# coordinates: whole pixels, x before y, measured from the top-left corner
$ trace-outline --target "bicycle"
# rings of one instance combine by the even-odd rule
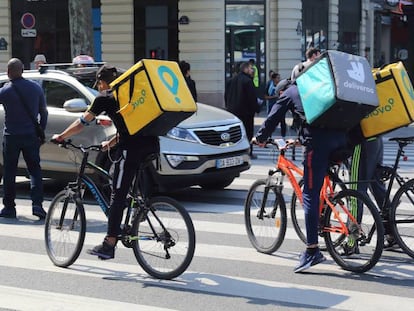
[[[183,206],[172,198],[165,196],[148,197],[143,190],[143,181],[145,168],[150,165],[157,155],[147,158],[138,171],[126,201],[126,210],[121,228],[121,234],[118,238],[125,247],[132,248],[137,261],[147,274],[160,279],[172,279],[183,273],[191,263],[195,250],[195,230],[190,216]],[[66,187],[55,196],[50,205],[45,222],[45,240],[47,253],[52,262],[58,267],[68,267],[76,261],[84,244],[86,228],[86,218],[83,200],[86,190],[90,192],[104,213],[108,217],[109,205],[108,200],[103,193],[111,186],[111,177],[109,173],[88,160],[89,150],[101,151],[101,145],[93,145],[85,147],[76,145],[69,140],[58,144],[64,148],[71,148],[82,151],[82,159],[76,180],[68,183]],[[85,168],[90,168],[99,175],[100,179],[106,181],[104,186],[99,188],[92,178],[85,173]]]
[[[405,157],[404,148],[408,145],[414,143],[414,137],[395,137],[388,140],[398,142],[398,151],[393,166],[378,166],[377,171],[383,182],[388,182],[385,199],[383,203],[379,208],[384,223],[384,227],[388,229],[388,234],[392,236],[396,242],[407,255],[414,258],[414,228],[408,224],[414,224],[414,211],[412,207],[414,206],[414,178],[410,179],[401,176],[398,171],[400,160]],[[395,180],[400,186],[393,196],[391,202],[391,193]]]
[[[384,231],[380,215],[372,201],[366,196],[354,190],[344,189],[334,192],[334,184],[327,173],[324,180],[320,196],[320,233],[324,238],[328,252],[339,266],[345,270],[361,273],[368,271],[377,263],[382,254],[384,238]],[[285,236],[287,224],[287,218],[286,205],[283,194],[283,185],[284,179],[286,175],[297,197],[302,203],[302,191],[296,176],[302,177],[304,172],[291,161],[285,157],[285,151],[293,144],[287,144],[281,140],[267,142],[279,149],[279,156],[275,168],[269,170],[267,178],[256,180],[249,189],[245,204],[245,223],[249,239],[253,246],[260,252],[269,254],[275,252],[281,245]],[[357,202],[361,202],[363,210],[363,217],[358,221],[347,208],[356,206]]]

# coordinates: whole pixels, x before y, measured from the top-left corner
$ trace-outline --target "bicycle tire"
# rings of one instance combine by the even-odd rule
[[[132,247],[136,258],[141,267],[150,275],[156,278],[168,280],[175,278],[182,274],[189,266],[193,258],[195,250],[195,242],[196,238],[193,223],[189,214],[183,206],[175,200],[171,198],[163,196],[154,197],[149,200],[149,207],[146,214],[141,210],[133,222],[132,231]],[[168,239],[169,234],[173,239]],[[154,229],[157,235],[153,234]]]
[[[349,232],[348,236],[336,229],[340,227],[338,219],[329,207],[325,212],[324,227],[325,242],[328,251],[336,263],[345,270],[360,273],[370,270],[379,260],[383,251],[384,235],[384,230],[381,217],[374,203],[366,196],[355,190],[344,190],[335,195],[331,201],[336,207],[336,211],[342,216],[338,217],[346,223]],[[340,206],[346,204],[345,208],[350,207],[358,201],[362,203],[361,208],[362,214],[359,218],[360,226],[358,223],[352,222],[345,212],[343,212]]]
[[[414,179],[411,179],[398,189],[392,201],[389,213],[389,220],[394,238],[403,251],[412,258],[414,258]]]
[[[270,254],[274,252],[282,245],[286,232],[287,223],[286,206],[283,196],[280,192],[276,191],[274,187],[267,188],[265,187],[267,182],[265,179],[259,179],[253,183],[248,192],[244,207],[245,223],[247,234],[250,241],[254,248],[261,253]],[[260,218],[259,214],[265,194],[266,194],[265,214]]]
[[[67,267],[74,263],[78,257],[80,253],[84,243],[86,228],[86,218],[83,204],[77,201],[69,192],[69,190],[62,190],[55,196],[50,205],[45,221],[45,241],[47,254],[51,260],[56,266],[63,267]]]

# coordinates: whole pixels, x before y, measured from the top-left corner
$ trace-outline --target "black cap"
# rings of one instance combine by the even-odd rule
[[[110,83],[117,78],[117,70],[115,67],[107,65],[102,65],[104,66],[100,67],[96,74],[96,81],[94,85],[95,88],[99,80],[105,81],[105,82],[109,84]]]

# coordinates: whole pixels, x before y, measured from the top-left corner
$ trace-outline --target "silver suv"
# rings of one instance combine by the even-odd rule
[[[250,167],[249,145],[242,122],[232,114],[222,109],[198,103],[198,111],[193,115],[168,132],[165,136],[160,137],[161,159],[158,169],[153,169],[153,178],[159,191],[163,192],[196,185],[206,188],[220,189],[229,185],[240,173]],[[43,88],[47,103],[49,115],[45,138],[49,139],[55,133],[59,133],[82,114],[92,102],[97,94],[96,90],[90,87],[95,79],[95,74],[98,66],[84,68],[57,70],[43,67],[39,70],[29,70],[24,72],[23,76],[39,83]],[[59,179],[72,178],[79,164],[80,155],[71,151],[58,147],[51,143],[46,143],[41,148],[41,164],[44,177]],[[99,143],[115,134],[116,130],[110,119],[105,116],[99,116],[94,124],[86,127],[82,133],[71,138],[74,142],[86,145]],[[111,164],[107,153],[97,153],[95,159],[97,164],[108,169]],[[19,174],[26,175],[24,162],[22,158],[19,162]],[[9,80],[6,73],[0,73],[0,87]],[[3,124],[4,110],[0,105],[0,124]],[[0,152],[0,172],[3,163],[2,152]],[[2,135],[0,135],[0,149],[2,145]]]

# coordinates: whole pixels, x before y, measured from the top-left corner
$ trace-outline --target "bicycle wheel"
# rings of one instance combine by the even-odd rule
[[[368,197],[354,190],[344,190],[335,195],[331,201],[334,205],[339,217],[334,214],[331,208],[328,208],[325,213],[324,229],[325,241],[328,251],[337,264],[345,270],[361,273],[368,271],[377,263],[381,256],[383,248],[384,238],[384,231],[381,217],[376,207]],[[343,209],[351,210],[351,208],[356,207],[358,201],[361,207],[356,209],[358,210],[357,222],[353,221]],[[347,226],[348,233],[344,233],[341,227],[340,220]]]
[[[411,179],[398,190],[394,196],[390,210],[390,222],[394,237],[399,245],[410,257],[414,258],[414,179]]]
[[[57,266],[62,267],[67,267],[74,263],[78,257],[81,251],[84,242],[86,229],[86,219],[83,204],[75,200],[72,193],[68,190],[63,190],[58,193],[51,202],[45,221],[45,241],[47,253],[52,262]]]
[[[283,196],[280,192],[276,191],[274,187],[266,188],[266,179],[261,179],[254,182],[250,188],[246,199],[244,208],[245,222],[248,238],[257,251],[268,254],[275,252],[281,245],[285,237],[287,221],[286,208],[285,202]],[[262,212],[262,203],[264,208]]]
[[[151,198],[149,203],[149,207],[146,212],[141,211],[134,220],[131,233],[132,237],[132,246],[136,259],[143,269],[150,275],[159,279],[172,279],[183,273],[191,263],[195,250],[195,230],[190,216],[183,206],[173,199],[168,197],[159,196]]]

